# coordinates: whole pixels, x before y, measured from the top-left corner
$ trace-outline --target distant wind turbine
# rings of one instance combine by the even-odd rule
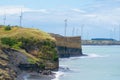
[[[3,20],[4,25],[6,25],[6,11],[4,11],[4,15]]]
[[[20,19],[20,27],[22,27],[22,23],[23,13],[21,8]]]
[[[66,48],[67,44],[67,39],[66,35],[67,31],[67,19],[64,20],[65,24],[65,30],[64,37],[65,35],[64,47],[64,52],[66,55],[67,51],[67,46]]]
[[[66,36],[67,30],[67,19],[63,20],[65,21],[65,31],[64,36]]]
[[[119,42],[120,40],[120,24],[119,26]]]
[[[83,34],[84,24],[82,24],[81,29],[81,39],[83,39]]]
[[[75,32],[75,27],[73,27],[72,34],[73,37]]]

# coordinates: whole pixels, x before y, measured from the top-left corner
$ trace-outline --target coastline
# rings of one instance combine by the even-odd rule
[[[23,72],[19,75],[18,76],[15,80],[51,80],[56,78],[55,74],[56,76],[56,73],[52,72],[52,74],[48,75],[44,75],[40,73],[34,72],[29,72],[31,73],[27,72],[23,71],[25,72]]]

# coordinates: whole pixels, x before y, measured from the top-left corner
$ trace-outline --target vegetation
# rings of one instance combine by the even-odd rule
[[[55,46],[55,42],[54,38],[53,38],[48,34],[42,31],[36,29],[24,28],[13,26],[0,26],[0,44],[8,46],[10,48],[16,49],[17,50],[21,52],[28,57],[28,61],[33,64],[38,63],[45,63],[43,62],[47,60],[48,60],[52,62],[57,61],[58,59],[58,55],[56,54],[57,52]],[[44,67],[44,64],[43,65],[40,67]]]
[[[4,31],[8,31],[11,30],[11,26],[9,25],[7,27],[6,25],[4,29],[6,30]]]

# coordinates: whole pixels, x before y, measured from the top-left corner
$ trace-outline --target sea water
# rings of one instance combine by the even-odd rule
[[[61,68],[58,73],[57,71],[56,74],[57,74],[55,79],[52,80],[120,80],[120,46],[82,46],[83,52],[83,53],[88,55],[89,56],[79,57],[75,57],[63,59],[60,59],[60,66]]]

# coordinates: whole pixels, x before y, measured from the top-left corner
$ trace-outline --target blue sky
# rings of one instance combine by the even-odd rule
[[[6,14],[6,25],[19,25],[19,18],[21,10],[22,9],[23,14],[23,18],[22,25],[26,27],[31,27],[41,29],[47,32],[60,34],[64,35],[64,20],[66,19],[68,20],[67,33],[68,36],[72,36],[72,32],[74,27],[74,36],[82,35],[81,34],[81,26],[83,26],[84,24],[83,31],[83,39],[88,39],[97,37],[104,38],[112,38],[119,39],[119,34],[120,16],[120,0],[2,0],[0,3],[0,24],[4,24],[3,23],[4,14]]]

